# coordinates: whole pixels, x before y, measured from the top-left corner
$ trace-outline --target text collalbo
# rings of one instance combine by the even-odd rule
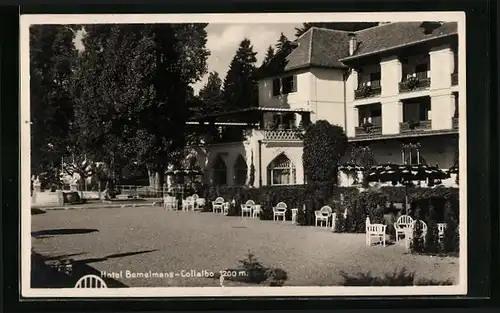
[[[177,277],[186,278],[200,278],[207,277],[205,278],[215,277],[215,273],[211,271],[205,270],[182,270],[179,272],[156,272],[152,271],[140,272],[135,272],[128,270],[122,270],[115,272],[111,272],[101,271],[101,277],[106,278],[119,279],[126,278],[124,279],[146,278],[146,279],[153,278],[173,278]]]

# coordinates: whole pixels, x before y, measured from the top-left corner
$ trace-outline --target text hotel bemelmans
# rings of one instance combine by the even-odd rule
[[[128,270],[121,270],[116,272],[112,272],[100,271],[101,277],[106,278],[118,279],[123,278],[127,279],[146,278],[146,279],[153,278],[174,278],[178,277],[183,278],[208,278],[215,277],[216,274],[214,272],[206,270],[182,270],[179,272],[156,272],[152,271],[140,272],[135,272]]]

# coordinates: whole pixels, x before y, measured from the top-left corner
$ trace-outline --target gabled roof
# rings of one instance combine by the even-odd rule
[[[348,55],[348,36],[349,32],[312,27],[301,36],[294,41],[291,47],[286,47],[282,50],[278,51],[271,61],[259,68],[257,72],[257,77],[267,77],[302,68],[313,67],[346,68],[346,66],[338,60]]]
[[[439,38],[457,34],[457,22],[446,22],[442,23],[434,22],[393,22],[358,31],[354,33],[358,44],[354,55],[343,58],[342,61],[345,61],[385,51]],[[426,33],[426,28],[430,31]]]
[[[277,52],[273,59],[259,68],[256,75],[258,79],[282,74],[286,72],[302,68],[313,67],[340,68],[346,68],[345,62],[350,60],[399,48],[457,34],[457,22],[392,22],[354,32],[357,42],[357,49],[353,55],[349,57],[349,36],[350,32],[313,27],[294,41],[293,45]]]

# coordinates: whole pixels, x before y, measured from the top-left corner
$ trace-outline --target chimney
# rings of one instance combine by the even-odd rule
[[[357,46],[356,34],[354,33],[350,33],[348,34],[349,38],[349,56],[352,56],[356,50]]]

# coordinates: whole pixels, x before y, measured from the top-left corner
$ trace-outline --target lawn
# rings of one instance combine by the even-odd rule
[[[383,275],[404,267],[409,271],[417,273],[415,279],[451,280],[457,283],[459,259],[450,257],[435,257],[407,254],[403,246],[395,245],[384,247],[377,246],[366,247],[364,234],[335,234],[326,229],[296,226],[286,223],[217,215],[212,213],[190,212],[168,212],[159,207],[83,209],[48,211],[44,214],[32,215],[32,246],[35,252],[47,258],[54,259],[60,256],[67,256],[98,271],[123,274],[117,280],[128,287],[219,286],[219,279],[200,277],[188,278],[185,273],[206,271],[215,273],[230,268],[235,268],[249,251],[265,266],[281,269],[288,275],[284,286],[322,286],[341,285],[343,281],[341,271],[353,275],[370,272],[374,275]],[[163,277],[126,277],[127,271],[134,273],[152,273]],[[177,273],[173,277],[158,273]]]

